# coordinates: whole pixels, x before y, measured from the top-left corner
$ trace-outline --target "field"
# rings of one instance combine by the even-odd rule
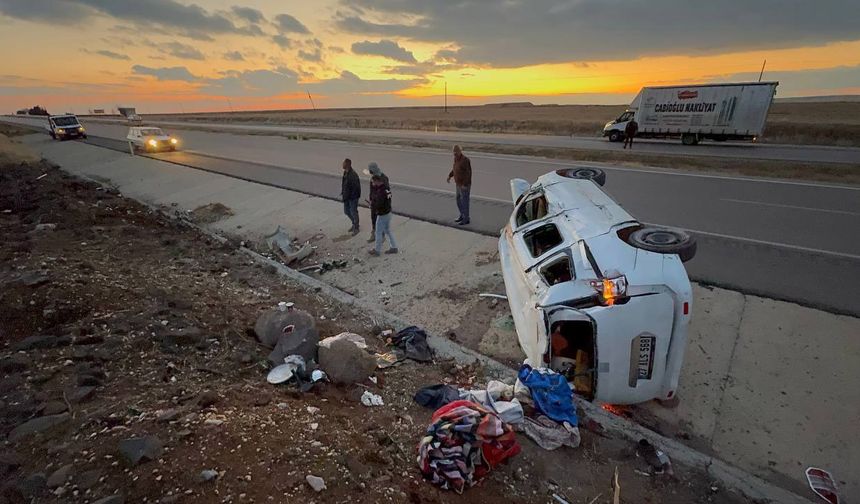
[[[626,105],[534,105],[523,103],[449,108],[447,113],[439,107],[421,107],[271,111],[147,116],[151,119],[177,119],[207,122],[262,123],[266,124],[366,128],[433,130],[436,126],[441,130],[588,136],[599,136],[605,123],[625,111]],[[774,103],[769,116],[764,141],[772,143],[860,146],[860,102],[810,102]]]

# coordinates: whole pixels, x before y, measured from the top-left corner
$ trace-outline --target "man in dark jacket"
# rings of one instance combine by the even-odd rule
[[[633,140],[638,131],[638,124],[632,117],[625,127],[625,133],[624,150],[629,146],[631,150],[633,145]]]
[[[382,180],[385,187],[389,189],[389,179],[381,170],[376,162],[370,162],[364,173],[373,177],[380,177]],[[368,201],[369,206],[371,210],[371,215],[372,229],[371,234],[367,242],[372,243],[376,241],[376,218],[377,216],[372,202]],[[373,182],[371,178],[369,189],[369,194],[373,195]]]
[[[450,183],[452,178],[454,179],[456,188],[456,198],[458,209],[461,215],[454,221],[460,225],[468,225],[470,221],[469,208],[470,192],[472,180],[472,171],[469,158],[463,155],[460,145],[454,145],[453,150],[454,158],[453,167],[447,178],[447,182]]]
[[[389,254],[397,254],[398,250],[395,240],[391,232],[390,227],[392,215],[391,210],[392,206],[391,201],[392,197],[390,188],[385,182],[381,176],[373,176],[371,180],[371,192],[370,199],[371,209],[375,212],[376,216],[375,247],[368,252],[372,255],[376,256],[380,255],[383,242],[387,235],[390,248],[384,253]]]
[[[359,223],[358,204],[361,194],[360,181],[358,175],[352,167],[351,160],[347,158],[344,161],[342,166],[343,170],[342,187],[341,195],[344,205],[344,213],[351,219],[352,226],[349,231],[354,235],[359,232]]]

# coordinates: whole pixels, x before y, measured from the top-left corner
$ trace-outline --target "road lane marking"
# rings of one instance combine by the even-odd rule
[[[719,200],[724,201],[745,204],[767,206],[779,208],[794,209],[800,210],[822,212],[836,214],[854,216],[860,216],[860,213],[850,211],[826,209],[813,207],[809,207],[793,205],[763,202],[756,201],[725,198]]]

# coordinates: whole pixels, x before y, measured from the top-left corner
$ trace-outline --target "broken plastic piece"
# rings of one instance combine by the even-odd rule
[[[305,366],[305,361],[303,357],[299,355],[289,355],[284,359],[285,363],[271,369],[267,376],[267,380],[269,383],[276,384],[287,382],[294,377],[299,369],[303,369]]]
[[[832,504],[839,504],[840,500],[834,478],[829,472],[819,468],[809,467],[805,471],[810,487],[814,493],[826,501]]]

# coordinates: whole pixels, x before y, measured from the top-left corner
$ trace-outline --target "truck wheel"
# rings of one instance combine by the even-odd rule
[[[644,250],[665,254],[677,254],[682,262],[686,262],[695,257],[697,246],[696,239],[684,231],[672,228],[652,227],[647,226],[633,232],[628,236],[627,240],[630,245]]]
[[[620,131],[614,130],[610,132],[608,137],[610,142],[619,142],[623,140],[623,135]]]
[[[699,142],[698,136],[695,134],[683,134],[681,138],[682,144],[691,146],[693,145],[697,145]]]
[[[580,168],[570,168],[557,170],[556,173],[561,176],[567,178],[591,180],[600,186],[604,186],[606,179],[606,175],[604,171],[598,168],[582,167]]]

